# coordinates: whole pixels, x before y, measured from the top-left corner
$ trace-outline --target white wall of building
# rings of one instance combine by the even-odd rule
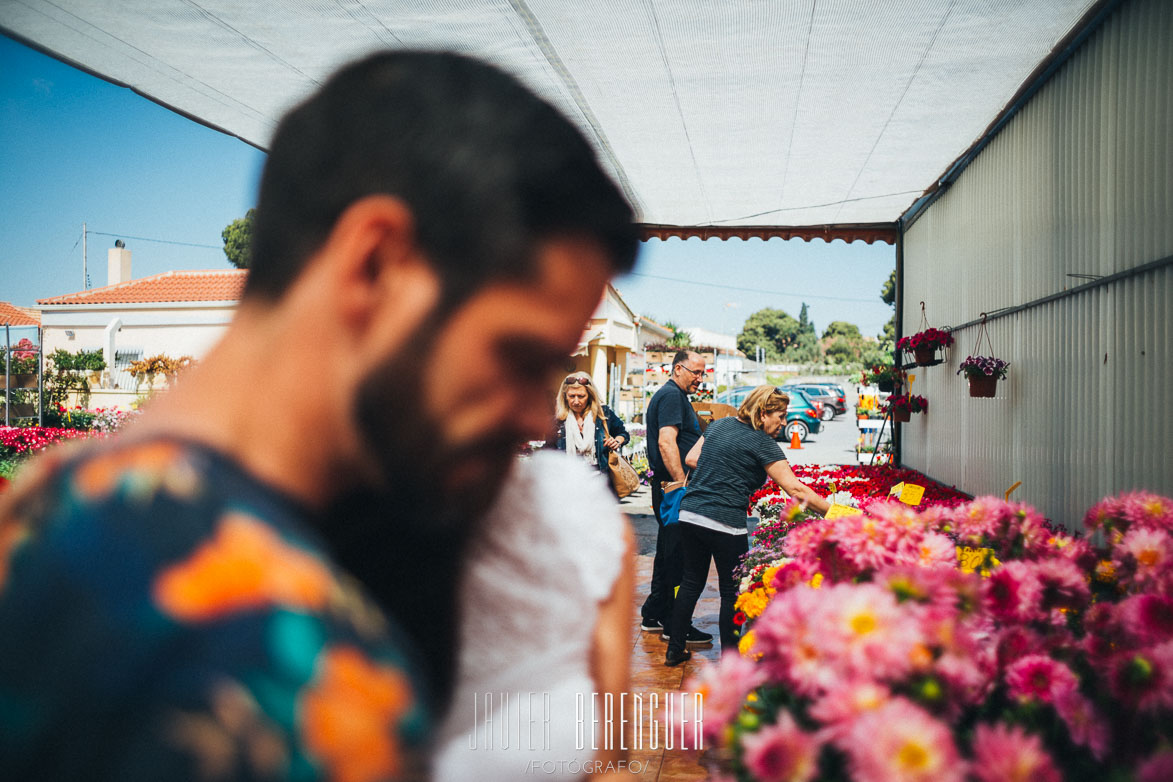
[[[1173,495],[1173,415],[1168,408],[1173,379],[1173,218],[1173,2],[1137,0],[1122,4],[972,162],[955,183],[905,231],[902,312],[905,335],[916,332],[923,300],[931,326],[950,326],[1056,294],[1061,298],[988,323],[995,353],[1013,364],[995,399],[970,399],[956,366],[975,349],[976,326],[961,329],[946,365],[919,369],[911,390],[930,399],[928,413],[903,426],[903,463],[970,492],[1000,495],[1016,481],[1024,482],[1013,498],[1031,503],[1056,522],[1079,527],[1084,510],[1104,495],[1140,488]],[[1062,298],[1063,292],[1089,282],[1083,275],[1109,276],[1143,268],[1148,271]]]

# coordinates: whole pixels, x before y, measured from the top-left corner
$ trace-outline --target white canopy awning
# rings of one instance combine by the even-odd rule
[[[264,148],[282,112],[319,85],[335,67],[357,56],[381,48],[446,48],[477,55],[507,68],[564,110],[586,132],[646,223],[682,226],[796,226],[892,223],[978,138],[1052,49],[1078,24],[1095,0],[704,0],[496,0],[266,0],[120,0],[23,0],[0,5],[0,28],[66,61],[125,85],[166,106]]]

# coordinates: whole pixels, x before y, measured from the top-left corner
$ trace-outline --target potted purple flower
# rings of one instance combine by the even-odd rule
[[[984,397],[991,398],[995,396],[997,380],[1006,378],[1009,362],[990,356],[968,356],[960,365],[957,374],[965,374],[969,381],[970,397]]]

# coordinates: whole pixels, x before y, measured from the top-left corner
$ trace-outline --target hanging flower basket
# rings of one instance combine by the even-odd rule
[[[992,398],[996,396],[997,378],[991,377],[971,377],[969,380],[969,393],[970,397],[979,398]]]
[[[926,399],[922,396],[906,394],[889,398],[888,403],[888,409],[894,421],[901,422],[910,422],[912,413],[919,413],[927,411],[928,404]]]
[[[993,398],[996,394],[997,381],[1006,377],[1009,362],[992,356],[968,356],[960,365],[957,374],[964,373],[969,381],[969,392],[971,397],[980,398]]]
[[[953,345],[953,337],[949,332],[933,328],[929,328],[908,337],[901,338],[897,343],[897,347],[902,350],[913,354],[916,364],[920,366],[930,366],[940,362],[936,357],[937,350]]]
[[[882,392],[889,393],[893,392],[895,386],[903,381],[904,374],[898,367],[887,365],[875,365],[863,371],[861,378],[862,385],[875,386]]]

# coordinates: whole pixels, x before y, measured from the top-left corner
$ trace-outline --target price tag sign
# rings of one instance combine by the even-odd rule
[[[899,496],[903,492],[905,484],[902,482],[895,485],[891,488],[889,492],[889,496]]]
[[[899,497],[900,501],[910,505],[919,505],[925,492],[925,487],[913,484],[903,484]]]
[[[854,507],[837,504],[832,504],[824,517],[826,519],[833,519],[853,516],[863,514],[862,510]]]
[[[962,546],[957,547],[957,554],[960,570],[965,573],[972,573],[983,565],[988,555],[993,556],[993,550],[989,548],[977,548]]]

